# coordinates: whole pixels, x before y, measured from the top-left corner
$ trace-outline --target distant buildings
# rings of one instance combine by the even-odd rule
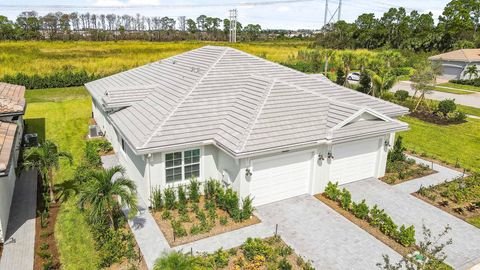
[[[431,61],[437,62],[441,65],[442,69],[442,73],[441,78],[450,80],[457,79],[470,79],[469,75],[464,72],[467,66],[472,65],[477,65],[480,72],[480,67],[478,67],[480,64],[480,49],[461,49],[433,56],[428,58]]]

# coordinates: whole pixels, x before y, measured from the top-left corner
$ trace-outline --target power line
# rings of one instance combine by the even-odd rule
[[[154,5],[150,4],[146,5],[36,5],[4,4],[0,4],[0,8],[11,8],[32,9],[39,8],[62,9],[114,9],[112,8],[119,9],[152,8],[188,8],[211,7],[240,6],[263,6],[283,4],[297,3],[304,2],[313,2],[316,0],[273,0],[271,1],[245,2],[221,3],[199,4],[182,4],[174,5],[162,4]]]

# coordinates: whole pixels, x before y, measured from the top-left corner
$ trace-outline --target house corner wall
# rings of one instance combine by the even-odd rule
[[[322,193],[324,190],[329,180],[330,164],[326,157],[327,157],[328,151],[331,146],[327,145],[323,145],[317,148],[316,147],[313,157],[313,167],[312,169],[313,173],[311,191],[312,196],[314,194]],[[318,159],[322,155],[323,160]]]
[[[10,165],[9,174],[6,176],[0,177],[0,243],[4,242],[7,230],[7,225],[8,223],[11,204],[16,180],[15,167],[13,161]]]

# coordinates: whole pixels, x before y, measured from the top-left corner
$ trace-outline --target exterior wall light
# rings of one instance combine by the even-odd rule
[[[384,146],[386,147],[390,147],[391,146],[389,142],[389,140],[385,140],[384,142]]]
[[[334,157],[331,151],[329,151],[327,157],[329,159],[334,159]]]
[[[251,173],[250,169],[247,168],[245,171],[245,176],[248,177],[252,176],[252,171]]]
[[[318,162],[320,162],[324,160],[324,158],[322,154],[319,154],[318,158]]]

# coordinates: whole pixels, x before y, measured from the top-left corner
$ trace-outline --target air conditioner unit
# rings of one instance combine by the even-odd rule
[[[97,125],[90,125],[89,128],[89,138],[91,138],[98,137],[99,135],[99,129]]]
[[[25,147],[34,147],[38,146],[38,134],[36,133],[32,133],[30,134],[26,134],[24,135],[24,139],[23,143]]]

